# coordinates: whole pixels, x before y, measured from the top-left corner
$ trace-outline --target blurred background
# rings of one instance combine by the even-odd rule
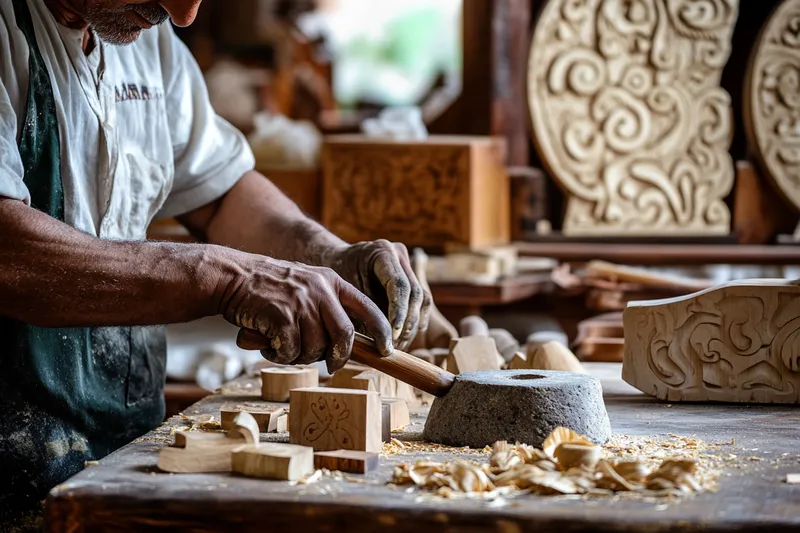
[[[529,337],[543,331],[562,336],[583,360],[620,360],[622,351],[621,312],[627,301],[681,295],[733,279],[752,277],[797,277],[800,200],[800,59],[800,2],[792,0],[388,0],[204,0],[196,24],[176,30],[202,66],[215,110],[249,137],[260,169],[311,215],[348,241],[378,238],[396,239],[416,251],[416,268],[425,272],[441,316],[455,325],[465,316],[480,315],[493,327],[507,329],[523,347]],[[259,362],[261,356],[235,348],[235,329],[218,318],[170,327],[168,402],[173,413]],[[191,240],[174,220],[154,221],[150,234],[154,239]]]

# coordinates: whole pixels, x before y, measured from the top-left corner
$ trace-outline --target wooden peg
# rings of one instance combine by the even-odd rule
[[[282,444],[266,443],[261,446],[243,446],[233,451],[231,455],[232,471],[245,476],[286,481],[294,481],[314,472],[314,453],[311,447]]]
[[[248,445],[258,445],[260,441],[258,424],[253,416],[249,412],[242,411],[235,416],[233,422],[233,426],[228,433],[228,437],[233,438],[243,438]]]
[[[318,451],[325,451],[343,449],[377,452],[381,450],[381,405],[379,396],[376,392],[359,390],[316,387],[292,390],[290,408],[290,443],[311,446]]]
[[[224,408],[220,409],[221,428],[225,431],[230,431],[234,426],[234,418],[241,412],[249,412],[257,422],[260,433],[268,433],[277,431],[277,427],[278,419],[285,414],[286,410],[282,408],[255,406],[239,406],[232,408]]]
[[[347,450],[337,450],[328,452],[318,452],[314,453],[314,467],[318,469],[325,469],[350,473],[363,474],[375,469],[379,463],[379,455],[376,453]]]
[[[262,399],[275,402],[285,402],[289,400],[289,391],[295,388],[311,387],[315,387],[319,385],[319,373],[316,366],[283,366],[281,367],[269,367],[261,370],[262,386]]]

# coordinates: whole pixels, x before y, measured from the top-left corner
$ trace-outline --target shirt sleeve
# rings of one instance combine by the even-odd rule
[[[0,78],[0,197],[21,200],[30,206],[30,193],[23,181],[24,175],[24,168],[17,143],[17,119],[15,110],[11,103],[4,81]]]
[[[206,85],[200,69],[188,48],[176,35],[169,24],[164,24],[160,30],[160,47],[164,72],[166,105],[175,162],[175,177],[172,190],[156,218],[175,217],[201,207],[218,199],[230,190],[245,173],[254,169],[255,163],[252,151],[244,136],[233,126],[215,113],[210,103]]]

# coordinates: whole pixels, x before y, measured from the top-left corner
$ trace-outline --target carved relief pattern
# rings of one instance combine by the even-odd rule
[[[311,411],[314,417],[311,423],[304,428],[303,433],[307,442],[314,443],[321,439],[333,439],[339,448],[348,449],[352,447],[353,439],[346,427],[349,421],[350,414],[346,402],[335,398],[330,400],[320,396],[316,401],[311,403]]]
[[[469,172],[469,152],[460,147],[431,149],[424,147],[381,147],[373,151],[336,146],[336,156],[331,158],[325,174],[335,183],[326,184],[324,223],[331,231],[347,241],[354,241],[383,238],[416,245],[437,244],[450,241],[461,242],[468,233],[468,219],[463,215],[469,200],[469,183],[460,178]],[[391,157],[387,156],[387,150],[392,150]]]
[[[529,64],[529,100],[537,147],[544,162],[569,196],[564,227],[565,234],[728,234],[731,215],[723,200],[733,185],[734,165],[728,152],[732,136],[730,95],[719,87],[722,70],[730,54],[732,32],[738,12],[738,0],[550,0],[545,6],[534,33]]]
[[[764,287],[754,291],[732,285],[710,291],[695,297],[680,299],[661,305],[629,307],[625,312],[626,347],[632,350],[626,354],[626,364],[635,365],[633,358],[646,360],[637,372],[626,372],[626,380],[643,390],[648,388],[639,386],[645,381],[653,379],[658,397],[666,399],[745,401],[800,402],[800,289],[787,286]],[[641,375],[644,366],[649,370],[647,380]]]
[[[750,144],[755,147],[765,172],[792,203],[800,209],[800,0],[786,0],[778,8],[766,25],[753,56],[749,75],[745,106]]]

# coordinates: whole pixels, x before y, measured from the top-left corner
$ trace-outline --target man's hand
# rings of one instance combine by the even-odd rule
[[[391,328],[378,307],[364,295],[329,268],[317,267],[231,251],[231,257],[222,260],[227,266],[218,286],[220,312],[228,321],[240,327],[257,332],[264,338],[262,354],[266,359],[279,364],[309,364],[324,358],[331,373],[345,365],[350,354],[354,340],[354,322],[363,328],[374,340],[383,354],[391,354],[393,349]],[[240,345],[246,336],[240,336]]]
[[[429,313],[432,300],[431,296],[419,283],[412,268],[407,250],[404,245],[383,240],[358,243],[337,249],[333,252],[324,255],[324,263],[379,305],[387,314],[392,327],[392,337],[395,347],[402,350],[407,349],[419,330],[424,331],[428,329]]]

